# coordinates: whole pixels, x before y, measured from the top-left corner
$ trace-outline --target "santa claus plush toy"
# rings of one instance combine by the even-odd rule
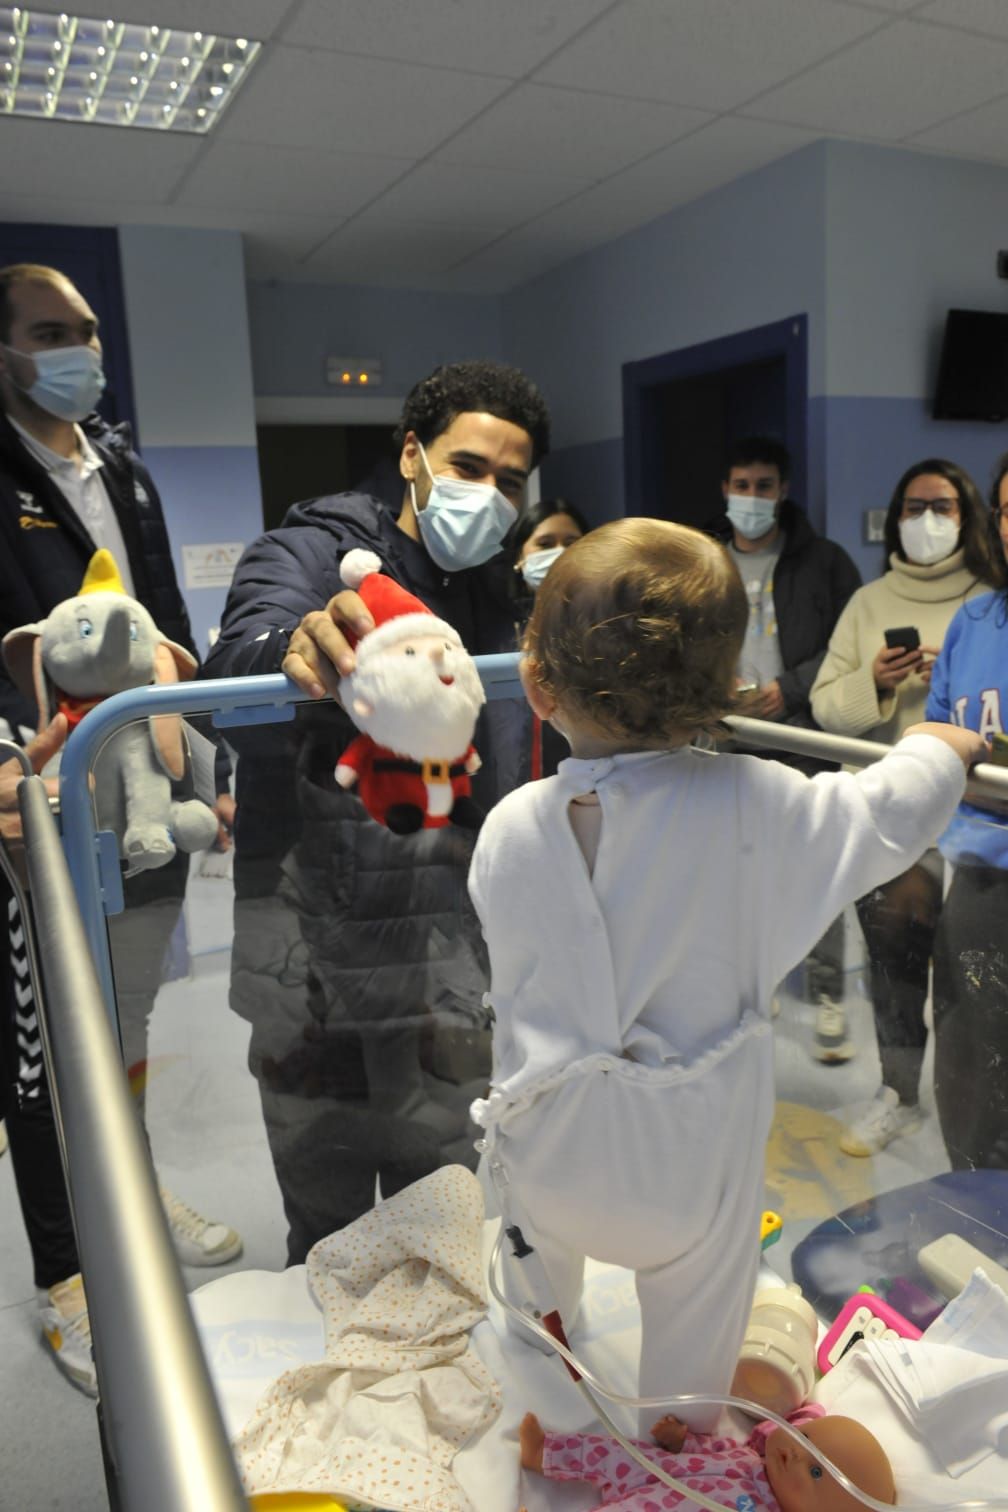
[[[477,670],[454,628],[436,616],[418,599],[381,572],[381,562],[374,553],[356,548],[343,557],[340,578],[362,597],[376,626],[355,644],[356,668],[339,683],[343,707],[361,733],[342,754],[334,775],[343,788],[355,787],[370,816],[399,834],[454,824],[476,829],[484,816],[471,798],[470,778],[482,763],[471,742],[485,694]]]

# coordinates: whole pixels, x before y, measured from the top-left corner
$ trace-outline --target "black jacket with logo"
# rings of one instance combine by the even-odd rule
[[[44,619],[59,602],[78,593],[96,544],[56,483],[28,450],[6,416],[0,413],[0,637],[16,627]],[[128,426],[109,427],[95,414],[82,423],[83,432],[103,463],[101,476],[123,536],[135,593],[163,633],[196,655],[188,614],[177,583],[161,503],[154,484],[141,459],[131,450]],[[0,716],[18,739],[18,727],[34,728],[38,711],[18,693],[0,664]]]

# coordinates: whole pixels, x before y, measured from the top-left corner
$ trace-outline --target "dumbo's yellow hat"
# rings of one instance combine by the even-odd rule
[[[126,591],[114,557],[108,549],[100,548],[93,555],[88,565],[83,582],[79,591],[81,595],[98,592],[112,592],[125,595]]]

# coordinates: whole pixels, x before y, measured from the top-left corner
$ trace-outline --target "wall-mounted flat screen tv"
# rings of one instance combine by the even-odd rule
[[[947,317],[933,408],[934,419],[980,420],[998,422],[1008,419],[1008,314],[950,308]]]

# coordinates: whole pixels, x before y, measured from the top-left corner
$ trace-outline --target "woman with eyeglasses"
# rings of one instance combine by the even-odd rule
[[[1008,807],[981,809],[964,802],[938,844],[953,872],[934,946],[933,1004],[935,1043],[935,1097],[946,1149],[953,1169],[1008,1169]],[[957,723],[990,739],[1005,732],[1008,716],[1008,453],[997,465],[991,495],[989,542],[999,573],[997,590],[962,606],[952,621],[933,671],[926,718]]]
[[[909,468],[896,484],[886,515],[884,535],[888,567],[881,577],[857,590],[839,618],[811,693],[812,712],[820,727],[834,733],[894,744],[908,726],[923,719],[933,668],[952,618],[966,602],[986,592],[999,579],[992,564],[985,502],[966,471],[944,459],[926,459]],[[918,1089],[927,1036],[924,1018],[929,969],[942,898],[942,860],[933,849],[908,871],[859,901],[857,908],[869,957],[871,994],[882,1073],[881,1087],[863,1115],[844,1129],[839,1145],[848,1155],[868,1157],[882,1149],[900,1134],[911,1132],[919,1120]]]

